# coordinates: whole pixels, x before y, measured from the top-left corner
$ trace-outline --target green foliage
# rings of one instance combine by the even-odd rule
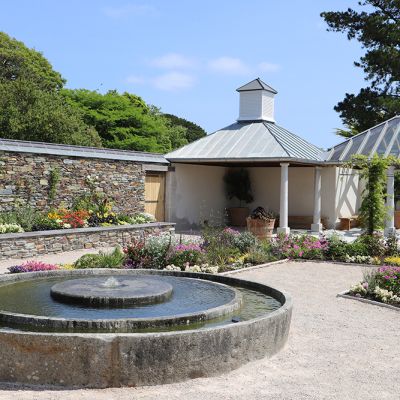
[[[124,262],[125,256],[118,246],[111,253],[101,252],[98,254],[87,254],[80,257],[74,264],[75,269],[99,268],[121,268]]]
[[[27,232],[32,231],[32,228],[38,218],[39,214],[36,210],[29,206],[16,206],[14,210],[15,211],[3,212],[0,213],[0,223],[5,224],[16,224],[20,226]]]
[[[382,257],[387,253],[387,249],[384,237],[380,234],[375,233],[373,234],[364,234],[357,238],[354,244],[359,244],[363,246],[366,250],[366,254],[361,255],[368,255],[374,257]]]
[[[40,141],[55,143],[61,143],[77,145],[101,146],[101,141],[94,129],[87,126],[82,120],[80,112],[67,105],[63,98],[55,91],[50,92],[42,90],[34,83],[27,80],[20,79],[13,81],[0,82],[0,127],[1,137],[10,139]]]
[[[61,229],[60,225],[56,222],[56,220],[49,218],[47,214],[37,213],[35,219],[31,228],[31,231],[37,231],[54,230]]]
[[[185,128],[186,128],[186,132],[185,137],[188,143],[190,143],[201,138],[206,136],[207,134],[205,130],[198,125],[183,118],[178,117],[172,114],[163,114],[163,116],[169,120],[173,126],[181,126]]]
[[[237,198],[242,204],[242,200],[243,201],[250,204],[253,200],[252,190],[251,187],[251,183],[248,171],[245,169],[241,168],[239,169],[229,169],[226,173],[223,179],[225,186],[225,192],[228,199]]]
[[[204,259],[204,253],[198,244],[191,243],[189,244],[179,244],[171,247],[167,256],[167,263],[182,268],[189,266],[197,265],[202,263]]]
[[[349,163],[351,167],[360,169],[360,177],[365,180],[366,184],[362,194],[362,203],[359,211],[361,224],[365,228],[368,235],[372,235],[376,231],[383,228],[386,217],[386,211],[385,200],[386,190],[387,168],[391,165],[395,165],[399,162],[392,157],[386,158],[380,157],[375,154],[371,159],[364,156],[354,156]]]
[[[251,246],[248,250],[247,254],[245,255],[244,262],[249,263],[254,265],[261,264],[274,261],[278,258],[273,254],[273,249],[271,243],[267,241],[259,241]]]
[[[367,88],[362,88],[358,94],[346,94],[345,98],[335,108],[346,125],[354,127],[356,131],[362,131],[400,113],[400,5],[398,0],[362,0],[359,4],[365,9],[358,11],[351,9],[341,12],[325,12],[321,14],[327,23],[330,31],[346,33],[349,40],[358,40],[365,50],[365,54],[355,65],[363,69],[366,79],[370,84]]]
[[[59,168],[54,168],[50,170],[49,182],[48,199],[51,204],[54,201],[57,191],[58,184],[60,180],[60,172]]]
[[[172,125],[168,119],[163,116],[157,108],[146,105],[140,97],[127,93],[121,94],[114,90],[102,94],[98,92],[81,89],[77,90],[71,90],[63,89],[62,94],[71,107],[82,113],[84,121],[89,125],[94,127],[102,139],[104,146],[114,148],[164,153],[188,143],[185,137],[186,127]]]
[[[9,36],[4,32],[0,32],[0,83],[6,82],[25,81],[31,82],[36,87],[42,90],[51,91],[60,89],[63,85],[65,81],[58,72],[54,71],[51,65],[45,57],[39,52],[33,49],[30,49],[21,42]]]

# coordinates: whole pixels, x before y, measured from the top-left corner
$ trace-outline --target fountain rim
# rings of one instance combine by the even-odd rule
[[[141,273],[148,275],[160,275],[195,278],[210,281],[214,283],[223,283],[227,285],[235,285],[253,290],[258,290],[265,294],[275,298],[274,294],[278,296],[281,306],[276,310],[245,321],[241,321],[233,324],[229,324],[196,329],[155,332],[53,332],[27,331],[11,328],[0,328],[0,332],[21,335],[56,336],[57,337],[85,337],[100,338],[127,337],[152,337],[182,335],[199,334],[206,332],[214,332],[228,329],[244,327],[262,321],[274,319],[280,315],[291,312],[293,305],[293,301],[292,297],[289,293],[261,283],[232,277],[225,275],[216,275],[212,274],[181,271],[171,271],[152,269],[136,269],[126,270],[106,268],[97,268],[93,269],[61,270],[30,272],[17,274],[5,274],[0,277],[0,286],[13,282],[32,280],[40,278],[66,276],[66,277],[83,274],[88,276],[109,275],[127,275]],[[19,316],[17,315],[30,316],[27,314],[9,313],[12,315]],[[94,319],[92,321],[105,321],[102,319],[98,320]]]

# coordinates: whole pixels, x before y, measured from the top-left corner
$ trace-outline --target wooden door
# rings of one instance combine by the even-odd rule
[[[157,221],[164,221],[165,217],[165,173],[149,174],[148,172],[145,177],[145,212],[151,214],[155,217]]]

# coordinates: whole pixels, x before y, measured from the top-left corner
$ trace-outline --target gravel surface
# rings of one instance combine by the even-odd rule
[[[293,295],[294,307],[291,331],[287,345],[280,353],[272,358],[250,363],[228,374],[212,378],[202,378],[176,384],[151,387],[93,390],[47,390],[5,386],[0,386],[0,399],[108,400],[149,399],[262,399],[297,400],[314,399],[363,400],[400,399],[398,379],[400,372],[400,312],[338,297],[335,295],[361,278],[363,268],[358,266],[305,262],[299,263],[292,262],[241,273],[235,276],[265,283],[289,292]]]

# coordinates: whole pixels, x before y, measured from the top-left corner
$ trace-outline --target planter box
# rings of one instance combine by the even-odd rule
[[[46,254],[51,254],[87,248],[97,248],[110,247],[118,245],[123,246],[132,241],[132,239],[137,238],[145,234],[149,234],[174,231],[175,223],[165,223],[158,222],[154,223],[131,225],[124,225],[105,227],[83,228],[18,233],[0,234],[0,260],[23,258],[31,258]]]

